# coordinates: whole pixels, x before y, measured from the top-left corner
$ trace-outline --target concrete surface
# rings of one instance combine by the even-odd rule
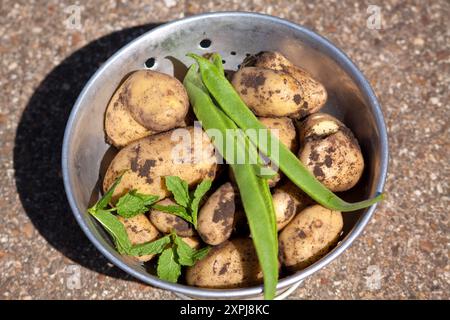
[[[450,28],[449,24],[450,6],[449,1],[283,1],[279,0],[235,1],[32,1],[2,0],[0,6],[0,263],[0,298],[5,299],[163,299],[176,298],[173,294],[138,283],[108,263],[89,242],[73,219],[63,191],[60,168],[61,140],[66,120],[77,95],[96,68],[120,47],[155,24],[202,12],[228,10],[257,11],[279,16],[309,27],[328,38],[347,53],[359,66],[370,81],[381,102],[389,130],[391,155],[390,172],[386,189],[389,197],[381,205],[363,235],[336,261],[310,278],[292,295],[291,299],[413,299],[450,299],[449,232],[449,144]],[[369,4],[380,6],[382,19],[381,30],[367,28]],[[73,3],[81,5],[80,29],[73,29],[66,23]],[[80,272],[80,283],[73,279]]]

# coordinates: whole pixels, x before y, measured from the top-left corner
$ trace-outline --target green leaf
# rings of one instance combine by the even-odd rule
[[[188,185],[185,181],[180,178],[176,176],[166,176],[165,179],[166,186],[168,190],[172,192],[175,200],[178,204],[186,208],[188,207],[190,203],[190,199],[189,194]]]
[[[207,246],[205,247],[204,247],[195,251],[193,257],[194,260],[197,261],[201,260],[202,259],[208,254],[211,247]]]
[[[92,208],[101,209],[102,209],[106,208],[111,201],[113,193],[114,193],[115,189],[120,182],[123,176],[126,172],[125,170],[123,173],[121,173],[109,189],[103,196]]]
[[[167,235],[163,237],[154,241],[141,244],[135,245],[129,250],[129,255],[136,256],[140,256],[152,254],[158,254],[162,252],[167,246],[171,241],[170,236],[171,235]]]
[[[181,265],[186,266],[191,266],[195,264],[195,260],[193,258],[195,251],[195,249],[193,249],[187,244],[182,240],[182,238],[175,235],[175,240],[174,240],[176,247],[176,251],[178,256],[178,260]]]
[[[166,206],[156,204],[152,206],[153,209],[158,210],[164,212],[173,214],[191,223],[192,223],[192,219],[191,217],[185,208],[180,206],[174,205],[168,205]]]
[[[183,241],[182,237],[180,237],[175,234],[172,235],[175,245],[179,263],[184,266],[192,266],[199,260],[205,257],[209,251],[210,247],[205,247],[201,249],[197,250],[190,247],[187,243]]]
[[[157,202],[159,199],[159,197],[155,195],[149,195],[138,193],[135,194],[140,197],[143,201],[145,206],[149,207],[150,206]]]
[[[168,248],[163,251],[159,257],[158,261],[157,270],[157,274],[159,278],[171,282],[176,283],[181,273],[181,266],[176,259],[176,254],[173,248]]]
[[[193,198],[191,205],[191,211],[192,221],[194,225],[195,228],[197,228],[197,220],[199,203],[208,190],[210,189],[212,184],[212,180],[208,179],[206,179],[201,182],[197,187],[194,193]]]
[[[120,254],[128,253],[131,247],[131,243],[128,237],[128,235],[124,226],[118,219],[116,216],[105,210],[99,209],[92,209],[91,207],[88,211],[107,231],[111,236]]]
[[[130,218],[147,211],[149,206],[158,200],[158,196],[148,195],[141,194],[136,192],[136,190],[132,190],[123,196],[119,199],[116,205],[117,213],[122,216],[126,218]]]

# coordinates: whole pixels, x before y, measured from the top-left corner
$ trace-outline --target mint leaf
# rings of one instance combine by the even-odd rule
[[[116,205],[116,209],[118,214],[126,218],[130,218],[142,213],[146,212],[148,210],[147,206],[149,206],[158,200],[158,196],[148,195],[141,194],[136,192],[136,190],[132,190],[123,196],[119,199]]]
[[[193,257],[192,257],[195,261],[195,262],[200,260],[202,259],[208,254],[211,247],[207,246],[207,247],[202,248],[195,251]]]
[[[168,206],[156,204],[152,206],[153,209],[158,210],[164,212],[173,214],[191,223],[192,223],[192,219],[191,217],[185,208],[180,206],[174,205],[166,205]]]
[[[132,245],[129,239],[124,225],[120,222],[116,216],[105,210],[96,208],[96,209],[91,208],[88,211],[107,231],[111,236],[120,254],[128,253]]]
[[[136,196],[140,197],[143,201],[145,206],[147,206],[147,207],[152,205],[158,201],[159,197],[155,195],[149,195],[138,193],[136,193]]]
[[[189,192],[188,189],[188,185],[185,181],[180,178],[176,176],[166,176],[165,179],[166,186],[168,190],[172,192],[175,200],[178,204],[186,208],[189,206],[190,202]]]
[[[192,221],[194,225],[195,228],[197,228],[197,220],[199,203],[208,190],[210,189],[212,184],[212,180],[206,179],[201,182],[197,187],[194,193],[193,198],[191,205],[191,211]]]
[[[159,278],[173,283],[176,283],[181,273],[181,265],[177,262],[176,258],[176,254],[173,248],[168,248],[163,251],[159,257],[158,261],[157,270],[157,274]]]
[[[122,172],[124,173],[121,173],[109,189],[103,196],[92,208],[101,209],[102,209],[106,208],[111,201],[113,193],[114,193],[115,189],[120,182],[122,178],[126,171]]]
[[[210,247],[205,247],[201,249],[197,250],[194,249],[184,242],[181,237],[175,235],[174,241],[176,246],[176,250],[178,257],[178,261],[181,265],[186,266],[193,266],[196,262],[204,257],[209,251]]]
[[[193,249],[187,244],[179,237],[175,235],[175,240],[174,240],[176,247],[176,251],[178,256],[178,260],[181,265],[186,266],[191,266],[195,264],[195,262],[192,257],[194,256],[195,250]]]
[[[162,252],[171,241],[170,235],[167,235],[163,237],[154,241],[141,244],[135,245],[129,250],[129,255],[136,256],[140,256],[152,254],[158,254]]]

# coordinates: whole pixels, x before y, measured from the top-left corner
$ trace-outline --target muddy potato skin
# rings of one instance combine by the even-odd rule
[[[277,230],[279,231],[283,229],[294,217],[297,213],[301,211],[308,206],[314,204],[313,200],[294,184],[290,180],[280,186],[275,188],[273,192],[272,197],[274,208],[276,216]]]
[[[155,209],[151,209],[149,215],[150,220],[155,227],[161,232],[167,234],[173,230],[176,234],[182,237],[189,237],[195,234],[192,224],[181,218],[172,214],[160,211]],[[168,206],[177,204],[171,199],[167,198],[157,203],[159,205]]]
[[[303,210],[295,216],[293,220],[282,230],[279,236],[279,250],[281,263],[292,271],[304,268],[316,261],[329,251],[330,248],[336,244],[338,240],[343,227],[343,220],[340,212],[327,209],[319,205],[313,205]]]
[[[185,132],[190,139],[183,142],[174,136],[178,133],[170,131],[149,136],[136,141],[120,150],[108,167],[103,183],[103,189],[106,191],[120,174],[125,171],[121,181],[114,192],[112,201],[114,204],[117,199],[128,191],[135,189],[140,193],[156,195],[163,199],[170,195],[170,191],[166,190],[164,176],[177,176],[186,181],[192,187],[207,178],[214,179],[217,166],[217,160],[212,143],[204,131],[197,131],[197,135],[202,138],[200,154],[197,161],[195,157],[195,152],[190,152],[194,146],[194,127],[188,127],[177,132]],[[177,158],[172,160],[173,151]]]
[[[307,71],[295,65],[280,53],[278,52],[262,52],[255,56],[255,67],[259,67],[286,72],[296,79],[301,85],[303,89],[303,96],[306,106],[303,116],[309,114],[319,111],[323,106],[327,99],[327,92],[324,86],[318,81]]]
[[[296,211],[296,207],[294,199],[288,194],[277,189],[272,196],[272,201],[274,206],[277,228],[278,231],[284,228],[292,219],[295,215]]]
[[[144,214],[140,214],[131,218],[126,218],[118,216],[119,221],[124,225],[127,233],[132,245],[140,244],[156,240],[160,235],[159,231],[152,224]],[[137,257],[133,257],[140,261],[145,262],[151,260],[154,256],[154,254]]]
[[[189,102],[187,94],[181,82],[169,75],[149,70],[138,70],[130,75],[119,88],[119,99],[129,111],[131,115],[139,124],[148,129],[160,132],[174,128],[177,124],[182,122],[188,112]]]
[[[298,148],[296,129],[293,122],[291,118],[285,117],[276,118],[262,117],[258,117],[258,120],[265,126],[274,133],[278,132],[276,135],[280,141],[282,143],[292,151],[295,152]]]
[[[111,99],[107,107],[105,115],[105,121],[104,125],[108,143],[113,144],[116,148],[121,148],[134,141],[150,135],[154,133],[153,131],[149,130],[137,122],[131,115],[127,108],[124,106],[119,98],[120,90],[117,90]]]
[[[303,89],[298,81],[285,72],[262,68],[250,67],[246,67],[237,71],[233,77],[232,84],[242,99],[246,104],[257,116],[268,117],[292,117],[296,118],[305,113],[303,95]]]
[[[198,216],[198,224],[197,231],[204,242],[211,245],[217,245],[223,242],[229,238],[233,230],[236,205],[235,207],[235,192],[231,183],[228,182],[219,187],[207,200],[200,210]]]
[[[197,236],[191,236],[189,237],[181,237],[181,238],[187,245],[193,249],[201,249],[199,248],[203,245],[202,244],[200,240]]]
[[[207,288],[231,288],[242,287],[262,283],[263,276],[251,238],[237,238],[230,241],[226,241],[219,245],[211,248],[207,256],[191,267],[187,268],[186,275],[186,280],[188,285]]]
[[[363,172],[364,166],[364,161],[361,150],[357,141],[352,132],[340,122],[331,116],[318,114],[312,115],[312,119],[307,118],[301,127],[302,129],[301,135],[303,139],[302,148],[299,153],[299,158],[316,177],[321,182],[332,191],[336,192],[349,190],[358,182]]]

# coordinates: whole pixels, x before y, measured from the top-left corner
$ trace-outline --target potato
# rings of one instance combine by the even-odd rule
[[[272,196],[273,203],[276,216],[277,230],[280,231],[293,219],[296,214],[305,208],[309,205],[313,203],[312,199],[307,196],[304,192],[290,181],[289,181],[274,189]]]
[[[197,249],[196,250],[200,249],[200,248],[202,244],[200,240],[197,236],[191,236],[189,237],[181,237],[181,239],[193,249]]]
[[[187,268],[186,275],[186,280],[188,285],[208,288],[230,288],[243,287],[261,283],[263,279],[263,276],[251,238],[238,238],[230,241],[226,241],[219,245],[212,247],[206,257],[198,261],[194,266]]]
[[[156,240],[160,235],[158,231],[144,214],[140,214],[131,218],[125,218],[118,216],[119,221],[124,225],[127,233],[132,245],[140,244]],[[132,257],[144,262],[151,260],[155,256],[153,254],[136,257]]]
[[[359,180],[362,175],[364,168],[364,161],[360,147],[352,132],[343,124],[340,121],[329,115],[318,113],[308,117],[301,125],[300,132],[302,148],[299,153],[299,158],[316,177],[320,181],[333,192],[345,191],[353,187]]]
[[[181,218],[173,214],[160,211],[155,209],[151,209],[149,213],[149,217],[151,222],[160,232],[167,234],[173,230],[176,234],[182,237],[189,237],[195,234],[192,224]],[[159,205],[167,206],[172,205],[178,205],[172,200],[167,198],[157,203]]]
[[[274,118],[262,117],[258,117],[258,120],[265,126],[273,133],[277,136],[281,143],[282,143],[292,151],[296,153],[298,146],[296,133],[296,129],[291,119],[287,117]]]
[[[302,210],[308,206],[314,204],[315,202],[302,190],[292,182],[288,180],[288,181],[279,186],[275,189],[274,188],[274,192],[279,191],[281,191],[288,194],[289,196],[293,198],[298,212]]]
[[[211,245],[217,245],[228,239],[232,233],[235,220],[235,192],[231,183],[228,182],[219,187],[207,200],[205,204],[201,208],[198,214],[198,224],[197,231],[204,242]]]
[[[105,122],[104,124],[108,142],[119,148],[123,147],[132,142],[139,139],[150,135],[154,133],[154,131],[149,130],[137,122],[131,115],[127,108],[124,106],[119,98],[120,90],[117,90],[113,96],[107,107],[105,115]]]
[[[288,74],[284,72],[262,68],[250,67],[246,67],[237,71],[233,77],[232,84],[242,99],[246,104],[257,116],[268,117],[290,117],[297,118],[308,112],[305,108],[303,97],[304,92],[302,87],[298,81]]]
[[[337,243],[343,227],[343,220],[340,212],[327,209],[319,205],[314,205],[305,209],[295,216],[295,218],[282,230],[279,236],[279,249],[281,262],[291,271],[302,269],[315,262],[325,254]]]
[[[186,91],[180,81],[169,75],[149,70],[139,70],[132,73],[123,83],[118,90],[118,98],[121,102],[128,110],[133,118],[142,126],[148,129],[160,132],[174,128],[178,124],[182,122],[188,112],[189,102]]]
[[[301,85],[303,89],[303,95],[302,97],[305,102],[306,110],[302,115],[303,116],[319,111],[319,109],[323,107],[327,99],[327,92],[324,86],[319,82],[307,71],[295,65],[280,53],[278,52],[261,52],[260,54],[256,55],[254,65],[255,67],[259,67],[286,72],[296,79]]]
[[[112,203],[116,202],[119,197],[128,191],[135,189],[141,193],[158,196],[163,199],[171,194],[165,186],[164,176],[177,176],[186,181],[192,187],[207,178],[214,179],[217,166],[217,158],[212,143],[206,134],[199,128],[188,127],[188,128],[174,130],[146,137],[134,142],[120,150],[108,167],[103,183],[103,189],[107,191],[117,177],[126,170],[113,195]],[[194,141],[195,135],[201,139],[197,144],[199,148],[195,148]]]

